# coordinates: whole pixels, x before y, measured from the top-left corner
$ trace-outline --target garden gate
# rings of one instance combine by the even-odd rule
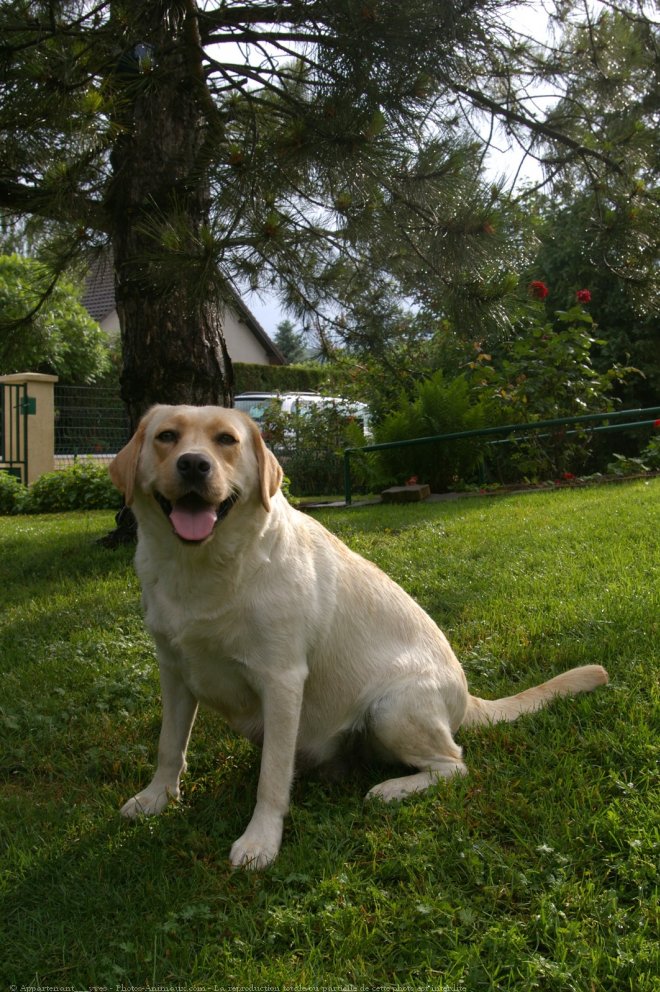
[[[25,483],[28,477],[28,416],[35,401],[28,396],[27,383],[6,383],[0,383],[0,470],[7,472]]]

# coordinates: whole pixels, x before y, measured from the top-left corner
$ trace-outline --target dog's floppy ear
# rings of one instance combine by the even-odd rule
[[[136,474],[147,423],[148,415],[144,416],[140,422],[135,433],[129,442],[118,453],[108,467],[109,474],[112,482],[123,495],[127,506],[131,505],[133,501]]]
[[[266,446],[262,438],[257,425],[252,422],[250,426],[254,448],[257,457],[259,476],[261,501],[266,511],[270,511],[270,501],[280,487],[283,477],[283,471],[275,456]]]

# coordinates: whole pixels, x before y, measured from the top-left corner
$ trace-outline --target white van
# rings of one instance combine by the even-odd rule
[[[332,406],[348,417],[360,420],[365,436],[370,436],[368,407],[365,403],[353,401],[340,397],[328,397],[315,392],[279,393],[255,392],[246,392],[235,397],[234,404],[235,408],[247,413],[260,425],[268,409],[275,403],[283,413],[295,413],[304,415],[312,409],[325,408]]]

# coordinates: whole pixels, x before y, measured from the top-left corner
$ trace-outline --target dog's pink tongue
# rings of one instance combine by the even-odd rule
[[[188,541],[202,541],[210,535],[217,520],[217,514],[214,508],[209,505],[194,509],[190,509],[179,502],[175,504],[169,518],[177,535],[181,538]]]

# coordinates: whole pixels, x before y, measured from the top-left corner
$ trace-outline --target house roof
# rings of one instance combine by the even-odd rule
[[[116,309],[115,298],[114,271],[111,255],[104,253],[94,262],[85,281],[82,302],[92,318],[98,322],[102,321]],[[236,314],[262,346],[274,364],[286,364],[285,357],[233,287],[228,286],[230,297],[227,301],[227,305]]]

